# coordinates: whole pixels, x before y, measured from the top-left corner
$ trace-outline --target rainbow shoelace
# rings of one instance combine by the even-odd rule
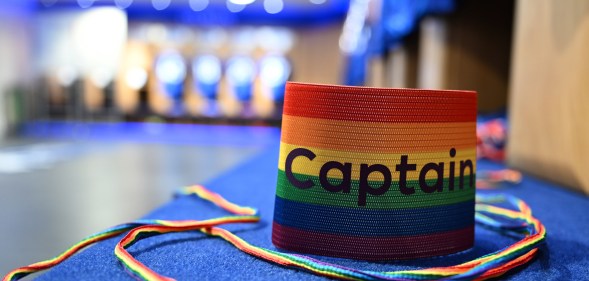
[[[524,201],[506,194],[476,196],[475,219],[477,223],[501,233],[522,236],[520,240],[509,246],[471,261],[452,266],[398,271],[380,272],[359,270],[325,262],[302,255],[285,253],[259,247],[251,244],[229,231],[217,226],[234,223],[255,223],[261,221],[257,209],[237,205],[226,200],[221,196],[198,185],[180,189],[176,195],[185,196],[193,196],[210,202],[232,214],[232,215],[204,220],[186,220],[180,221],[158,220],[140,220],[115,226],[90,236],[77,243],[55,258],[18,268],[8,273],[3,279],[4,281],[20,279],[30,274],[54,267],[91,244],[128,232],[117,244],[114,253],[128,273],[141,280],[174,280],[154,271],[131,256],[127,249],[144,238],[169,233],[188,231],[200,231],[210,236],[221,238],[245,253],[277,265],[304,270],[316,275],[345,280],[483,280],[499,276],[532,260],[538,250],[538,246],[545,241],[546,230],[542,223],[532,215],[531,209]],[[512,208],[499,207],[498,203],[508,203]]]

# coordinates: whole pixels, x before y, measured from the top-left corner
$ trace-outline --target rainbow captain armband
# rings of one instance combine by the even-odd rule
[[[288,83],[286,87],[272,241],[277,247],[294,251],[321,255],[370,260],[405,259],[442,255],[463,251],[473,246],[474,236],[476,150],[476,93],[471,91],[452,91],[375,88]]]

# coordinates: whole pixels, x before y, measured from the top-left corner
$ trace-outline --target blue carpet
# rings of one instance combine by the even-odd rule
[[[504,191],[524,199],[531,207],[535,215],[546,225],[548,232],[547,243],[533,262],[508,274],[505,278],[513,280],[589,280],[589,198],[527,175],[521,185],[509,188]],[[318,280],[323,279],[306,272],[280,267],[255,258],[239,251],[220,239],[207,237],[199,233],[180,233],[147,238],[130,248],[130,253],[157,272],[181,280]],[[205,186],[238,204],[257,207],[262,213],[262,222],[256,225],[246,224],[225,226],[245,240],[257,246],[275,249],[271,242],[271,227],[277,169],[278,149],[278,134],[274,134],[262,153],[210,182]],[[134,280],[124,270],[113,254],[115,244],[122,237],[116,237],[93,246],[40,276],[38,280]],[[511,244],[514,240],[477,226],[475,248],[461,253],[442,257],[405,261],[367,262],[325,257],[317,257],[321,260],[361,269],[385,271],[457,264],[491,252]],[[212,204],[190,197],[181,197],[172,200],[167,204],[147,215],[146,218],[172,219],[204,219],[225,214]],[[497,169],[501,165],[479,160],[478,169]]]

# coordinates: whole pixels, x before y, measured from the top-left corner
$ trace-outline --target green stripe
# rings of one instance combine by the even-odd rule
[[[459,178],[455,177],[454,191],[449,191],[447,187],[449,182],[448,179],[444,179],[444,188],[443,192],[425,193],[420,189],[417,181],[408,181],[406,186],[415,187],[415,194],[407,195],[401,193],[398,186],[398,182],[393,182],[391,187],[385,194],[378,196],[368,194],[366,208],[373,209],[398,209],[417,208],[446,205],[462,202],[474,200],[475,188],[466,187],[463,189],[459,189]],[[330,192],[322,188],[320,184],[319,177],[300,174],[294,174],[296,178],[302,181],[310,179],[314,182],[315,186],[308,189],[300,189],[293,186],[286,177],[285,172],[279,169],[276,195],[282,198],[294,201],[318,205],[349,207],[358,207],[358,200],[359,180],[352,180],[352,185],[350,193],[336,192]],[[379,186],[383,183],[375,181],[370,181],[371,186]],[[341,182],[341,179],[331,179],[330,177],[329,181],[334,184]],[[469,184],[469,176],[465,176],[464,182],[465,186]],[[426,181],[430,185],[434,185],[436,179]]]

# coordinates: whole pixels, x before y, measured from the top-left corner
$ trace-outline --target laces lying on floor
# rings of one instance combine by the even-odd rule
[[[521,235],[521,239],[512,245],[470,261],[458,265],[411,270],[380,272],[359,270],[325,262],[301,255],[284,253],[251,245],[231,232],[217,226],[233,223],[256,223],[261,219],[256,209],[237,205],[226,200],[218,194],[214,193],[199,185],[195,185],[178,190],[177,195],[190,196],[208,201],[232,214],[227,216],[198,221],[194,220],[173,221],[165,220],[140,220],[115,226],[90,236],[70,248],[55,258],[15,269],[6,275],[3,280],[17,280],[33,273],[47,269],[59,264],[87,246],[129,231],[118,243],[114,251],[116,256],[130,275],[145,280],[174,280],[155,272],[129,254],[127,249],[144,238],[168,233],[188,231],[200,231],[208,235],[221,238],[245,253],[278,265],[301,269],[317,275],[346,280],[436,280],[440,279],[459,280],[481,280],[499,276],[530,261],[538,251],[538,245],[544,242],[546,231],[541,222],[532,216],[531,210],[525,202],[515,197],[506,194],[490,195],[477,195],[475,219],[477,223],[502,233]],[[500,203],[509,203],[513,209],[496,206]]]

